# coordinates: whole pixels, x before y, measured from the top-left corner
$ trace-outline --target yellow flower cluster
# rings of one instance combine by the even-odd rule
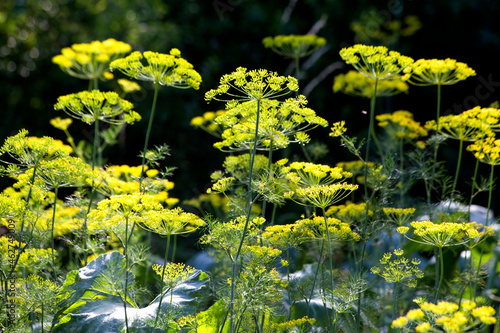
[[[140,192],[139,179],[142,167],[141,166],[113,165],[104,170],[95,171],[93,177],[96,189],[106,195],[132,194]],[[146,193],[152,196],[160,203],[165,203],[168,207],[172,207],[178,203],[179,199],[169,197],[168,191],[174,188],[174,183],[166,179],[160,179],[156,178],[159,172],[157,169],[149,169],[145,166],[147,178],[143,179],[143,187]]]
[[[418,266],[421,262],[417,259],[412,259],[411,261],[403,256],[404,251],[400,249],[397,249],[393,251],[397,258],[392,260],[393,253],[385,253],[380,261],[381,267],[375,266],[371,268],[371,272],[382,277],[387,283],[401,283],[415,289],[417,283],[416,278],[421,278],[424,276],[423,272],[419,270]]]
[[[464,63],[458,62],[454,59],[448,59],[443,60],[433,59],[428,60],[426,59],[420,59],[416,61],[410,66],[405,69],[402,79],[407,81],[415,85],[419,85],[423,86],[430,85],[451,85],[456,83],[476,74],[476,72]]]
[[[462,141],[476,141],[486,137],[494,136],[493,128],[499,125],[500,110],[491,108],[487,109],[481,109],[480,107],[476,107],[457,115],[448,115],[440,117],[438,121],[439,125],[434,120],[426,122],[426,128],[430,130],[436,130],[446,137]]]
[[[366,76],[359,72],[351,70],[345,74],[339,74],[334,79],[333,89],[334,93],[341,92],[348,95],[366,98],[372,98],[374,91],[375,80]],[[377,85],[377,91],[376,93],[378,97],[385,96],[392,96],[401,93],[408,93],[409,85],[405,82],[398,78],[391,80],[386,80],[380,81]]]
[[[214,122],[225,129],[221,136],[223,141],[215,143],[214,147],[221,149],[228,146],[231,150],[247,150],[254,145],[255,134],[257,134],[257,148],[267,150],[270,148],[277,149],[285,148],[291,143],[297,143],[304,144],[309,142],[309,137],[305,132],[310,130],[318,126],[327,127],[328,123],[325,119],[318,117],[312,109],[306,107],[307,101],[304,96],[300,95],[295,98],[289,98],[282,102],[266,99],[260,101],[258,109],[255,101],[250,101],[242,103],[235,107],[231,108],[226,112],[215,119]],[[256,133],[257,115],[257,110],[259,117],[258,129]]]
[[[118,70],[128,76],[138,80],[146,81],[150,81],[157,84],[179,88],[189,88],[198,89],[202,80],[200,74],[193,69],[192,64],[182,58],[179,50],[174,47],[169,54],[165,54],[149,51],[143,53],[136,51],[124,58],[117,59],[110,64],[111,71]],[[145,64],[142,63],[145,58]]]
[[[492,166],[500,164],[500,139],[496,139],[495,137],[487,137],[487,138],[475,142],[467,147],[467,150],[472,152],[477,159],[484,163],[488,164]]]
[[[295,247],[307,241],[312,239],[314,235],[311,230],[305,222],[301,220],[293,224],[277,225],[268,226],[262,234],[262,236],[264,243],[270,246],[274,246],[279,249],[284,250]]]
[[[378,125],[386,130],[389,136],[393,139],[408,139],[412,140],[427,135],[428,133],[426,129],[420,125],[420,123],[415,121],[411,112],[404,110],[394,111],[392,114],[385,114],[377,115],[376,118],[379,122]]]
[[[80,120],[88,124],[92,124],[97,120],[108,123],[117,125],[125,123],[133,124],[134,122],[138,121],[142,118],[137,112],[132,110],[133,104],[128,101],[123,99],[115,92],[102,92],[98,90],[84,91],[59,97],[57,103],[53,106],[57,110],[62,110],[70,116]]]
[[[341,58],[348,64],[353,65],[357,71],[369,78],[376,80],[392,79],[397,78],[399,73],[412,64],[414,60],[395,51],[389,51],[385,46],[372,46],[357,44],[353,46],[341,49],[340,54]]]
[[[169,209],[155,210],[148,214],[148,218],[138,222],[139,226],[146,230],[157,234],[161,236],[181,235],[190,233],[205,225],[204,221],[194,214],[185,212],[180,208],[176,208],[174,209]]]
[[[29,247],[24,249],[20,256],[16,266],[17,271],[21,270],[24,268],[31,272],[32,271],[34,272],[40,269],[46,268],[47,264],[52,262],[52,249],[34,248]],[[17,240],[12,240],[7,237],[0,237],[0,252],[2,259],[0,262],[0,271],[6,272],[8,273],[12,268],[12,264],[17,256],[18,255],[19,243]],[[15,257],[11,257],[7,261],[8,255],[13,254],[13,248]],[[24,248],[26,244],[21,242],[21,246]]]
[[[214,122],[216,117],[224,115],[227,112],[224,110],[220,110],[215,112],[210,111],[203,114],[203,116],[199,116],[192,118],[190,124],[196,128],[200,128],[210,134],[218,138],[221,138],[223,130],[222,126]]]
[[[195,269],[182,263],[169,263],[165,266],[156,264],[152,266],[153,270],[162,278],[163,282],[169,290],[173,290],[172,289],[188,280],[193,273],[195,273]]]
[[[487,306],[478,306],[475,302],[468,300],[462,300],[459,307],[457,303],[442,301],[436,304],[425,302],[419,304],[420,308],[411,310],[404,316],[398,318],[392,322],[392,328],[401,329],[406,329],[413,326],[417,332],[434,332],[439,331],[459,333],[466,332],[477,332],[487,325],[491,325],[496,323],[495,312],[494,308]]]
[[[347,241],[351,240],[358,241],[360,240],[360,236],[356,233],[352,231],[350,226],[346,223],[339,220],[335,218],[326,218],[326,222],[330,235],[330,241]],[[307,226],[321,237],[325,238],[327,234],[325,227],[325,217],[321,216],[316,216],[310,219],[305,219],[297,221],[298,223],[303,224]]]
[[[50,124],[54,127],[61,130],[66,131],[67,129],[72,123],[73,122],[71,118],[67,118],[63,119],[59,117],[56,117],[50,120]]]
[[[410,224],[413,230],[413,234],[419,238],[411,238],[405,234],[409,231],[409,227],[400,227],[396,230],[408,239],[418,243],[434,246],[439,248],[462,245],[468,243],[471,248],[478,244],[487,237],[492,236],[494,230],[486,226],[483,232],[479,232],[484,226],[475,222],[463,223],[446,222],[440,223],[434,223],[430,221],[419,221],[417,222],[411,222]]]
[[[230,74],[226,74],[221,77],[219,88],[208,91],[205,95],[205,101],[211,101],[212,99],[229,102],[225,109],[233,109],[238,105],[237,101],[254,101],[274,98],[286,95],[291,91],[298,91],[298,86],[297,79],[290,76],[286,77],[277,75],[277,73],[262,69],[249,71],[245,68],[239,66],[235,71]],[[222,99],[216,96],[225,94],[229,94],[230,99]],[[231,87],[235,90],[228,93]]]
[[[102,42],[100,41],[94,41],[90,43],[73,44],[71,47],[63,48],[60,55],[57,55],[52,58],[53,63],[57,64],[66,73],[77,78],[90,80],[95,79],[109,79],[113,77],[111,73],[107,72],[108,68],[110,62],[130,52],[132,47],[129,44],[112,39],[108,39]]]
[[[327,165],[317,164],[306,162],[293,162],[288,167],[284,167],[283,170],[290,182],[297,186],[304,187],[320,185],[326,185],[342,181],[348,178],[352,177],[352,173],[344,171],[341,167],[331,167]]]
[[[384,207],[383,210],[386,215],[394,222],[399,226],[401,226],[405,224],[410,218],[414,213],[416,209],[414,208],[405,208],[407,209],[400,208],[396,208]]]
[[[326,44],[326,39],[313,35],[279,35],[277,36],[264,38],[262,42],[265,48],[271,48],[275,52],[280,55],[287,57],[296,59],[304,57],[312,53],[320,47]]]
[[[357,204],[349,202],[344,205],[339,205],[331,206],[327,209],[326,214],[328,216],[337,218],[350,224],[357,221],[361,221],[364,217],[366,213],[366,203],[361,203]],[[368,209],[368,217],[373,216],[373,211]]]

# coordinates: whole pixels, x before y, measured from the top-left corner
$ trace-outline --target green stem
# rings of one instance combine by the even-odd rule
[[[460,169],[462,156],[463,144],[463,140],[460,140],[459,151],[456,170],[455,177],[451,194],[454,195],[456,187],[458,180],[459,173]],[[451,201],[450,199],[450,203],[451,205]]]
[[[142,182],[144,178],[144,172],[146,160],[146,153],[149,141],[149,139],[153,122],[154,115],[156,107],[159,88],[159,83],[155,82],[154,96],[148,124],[145,140],[141,165],[141,171],[139,181],[139,189],[140,193],[144,193],[143,192]],[[151,245],[152,240],[152,236],[151,232],[147,232],[147,244]],[[146,275],[145,279],[148,280],[149,276],[149,270],[146,270]],[[132,229],[132,231],[135,227],[135,220]]]
[[[440,247],[438,248],[439,252],[439,259],[440,273],[439,282],[436,291],[434,299],[435,303],[437,303],[439,292],[443,280],[444,274],[444,261],[443,257],[442,248]],[[436,259],[436,263],[437,265],[437,261]]]
[[[401,138],[399,141],[399,145],[400,165],[400,207],[403,208],[404,206],[404,174],[403,170],[404,166],[404,158],[403,145],[403,141]]]
[[[331,288],[330,292],[331,296],[331,301],[332,311],[333,309],[333,305],[334,301],[333,294],[334,287],[333,270],[333,261],[332,257],[331,240],[329,228],[325,210],[326,209],[322,208],[323,212],[323,213],[326,232],[327,239],[326,237],[328,255],[329,261],[329,268],[330,280]],[[334,332],[332,329],[332,333]]]
[[[368,130],[367,140],[364,165],[364,185],[366,205],[363,226],[361,231],[363,235],[363,244],[359,269],[360,276],[363,271],[364,259],[366,248],[366,228],[368,223],[369,205],[371,199],[368,195],[368,166],[370,145],[372,134],[374,118],[375,110],[377,87],[378,83],[378,79],[375,79],[374,86],[373,94],[371,98],[370,109],[370,124]],[[361,317],[361,308],[362,294],[360,291],[358,294],[358,299],[356,321],[356,327],[358,331],[360,329]]]
[[[142,193],[143,191],[142,186],[142,182],[144,177],[144,173],[146,158],[146,153],[148,146],[149,139],[153,122],[154,115],[156,107],[159,88],[159,83],[157,82],[156,81],[155,86],[153,101],[147,130],[145,140],[145,144],[144,144],[141,168],[140,181],[139,179],[140,185],[140,192]]]
[[[323,238],[322,241],[320,252],[320,258],[319,258],[317,267],[313,280],[311,291],[307,305],[306,316],[309,316],[309,309],[310,311],[309,305],[313,297],[315,285],[316,283],[317,277],[319,273],[320,263],[322,258],[322,254],[324,249],[325,240]]]
[[[124,296],[124,300],[125,324],[125,332],[129,332],[128,324],[127,307],[128,285],[128,275],[129,271],[128,269],[129,265],[128,256],[128,224],[129,220],[126,216],[125,223],[125,242],[124,246],[125,264],[125,285]]]
[[[236,273],[236,263],[238,260],[249,225],[252,206],[253,202],[252,197],[252,184],[254,161],[256,153],[260,115],[260,99],[256,100],[257,104],[256,117],[254,139],[250,157],[249,176],[246,207],[247,208],[246,219],[243,231],[237,251],[232,261],[231,293],[230,310],[230,333],[234,333],[234,303],[234,293]]]
[[[393,297],[393,307],[391,323],[395,320],[397,311],[397,299],[399,291],[399,284],[398,282],[394,282]],[[391,326],[390,324],[389,327]]]
[[[170,245],[170,235],[168,235],[167,238],[167,243],[164,258],[164,263],[162,269],[161,283],[163,284],[164,282],[164,278],[167,262],[167,258]],[[156,329],[157,323],[160,311],[163,298],[163,287],[162,285],[160,292],[160,299],[158,309],[156,314],[154,328],[153,333]]]
[[[431,196],[432,192],[435,173],[436,171],[437,157],[439,145],[438,144],[437,137],[434,143],[434,149],[433,164],[429,187],[427,193],[427,201],[429,212],[429,220],[433,219],[432,218],[431,203]],[[441,86],[439,83],[437,86],[437,101],[436,124],[436,134],[438,133],[439,129],[440,112],[441,96]]]
[[[57,185],[54,189],[54,199],[53,206],[52,223],[51,230],[52,250],[52,263],[54,279],[56,278],[56,273],[55,258],[54,260],[55,255],[54,253],[55,247],[54,232],[55,218],[57,201],[58,189]]]
[[[491,205],[492,198],[493,182],[494,170],[494,166],[492,163],[491,168],[489,184],[489,192],[487,209],[487,213],[486,217],[485,226],[489,226],[489,216]]]
[[[468,220],[470,220],[470,211],[474,195],[474,191],[476,182],[477,174],[479,166],[479,159],[476,159],[476,164],[472,182],[470,198],[469,202],[468,211]]]

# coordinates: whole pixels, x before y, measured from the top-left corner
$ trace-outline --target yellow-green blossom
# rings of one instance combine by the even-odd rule
[[[275,52],[280,55],[291,58],[296,59],[304,57],[312,53],[320,47],[326,44],[326,39],[313,35],[280,35],[272,37],[267,37],[262,40],[263,44],[265,48],[270,48]]]
[[[485,110],[484,113],[481,108],[477,107],[456,115],[449,115],[440,117],[438,121],[439,127],[434,120],[426,122],[426,129],[435,130],[446,137],[462,141],[476,141],[483,138],[494,136],[494,133],[492,129],[493,126],[498,126],[500,111],[495,114]],[[489,109],[493,111],[498,109]]]
[[[489,230],[482,234],[477,231],[483,226],[475,222],[465,223],[456,223],[452,222],[434,223],[429,221],[410,222],[414,236],[410,237],[406,235],[409,229],[406,227],[400,227],[396,230],[400,233],[404,234],[406,238],[415,242],[428,245],[435,246],[439,248],[462,245],[469,243],[475,245],[479,244],[474,241],[478,238],[487,237],[492,233]]]
[[[482,162],[493,166],[500,164],[500,139],[496,139],[495,137],[487,137],[487,138],[477,141],[467,147],[467,150],[472,152],[476,158]]]
[[[403,329],[414,327],[417,332],[451,332],[455,333],[476,332],[480,331],[486,325],[492,325],[496,323],[495,310],[489,306],[485,306],[477,307],[475,302],[463,299],[460,305],[452,302],[442,301],[436,304],[425,302],[418,302],[419,309],[414,309],[409,311],[406,316],[400,317],[392,322],[392,328]]]
[[[300,187],[304,187],[320,185],[327,185],[336,182],[340,182],[348,178],[352,177],[352,173],[345,171],[340,167],[331,167],[327,165],[317,164],[306,162],[293,162],[288,167],[284,167],[283,171],[292,184]]]
[[[356,204],[348,201],[345,205],[340,205],[330,206],[326,211],[326,215],[330,217],[334,217],[339,219],[349,224],[359,221],[361,221],[365,218],[366,210],[366,203],[362,203]],[[368,217],[373,216],[373,211],[368,209]]]
[[[411,261],[403,256],[404,252],[400,248],[393,251],[397,258],[393,259],[392,258],[393,253],[385,253],[380,261],[381,266],[375,266],[371,268],[371,272],[382,277],[387,283],[401,283],[415,289],[417,283],[416,279],[424,276],[423,272],[419,270],[418,266],[421,262],[416,259],[412,259]]]
[[[348,73],[337,75],[334,79],[333,89],[334,93],[341,92],[348,95],[366,98],[371,98],[373,95],[375,80],[366,76],[359,72],[351,70]],[[409,85],[405,82],[398,78],[391,80],[383,80],[377,83],[377,97],[388,96],[392,96],[401,93],[408,93]]]
[[[329,225],[328,226],[328,230],[330,234],[330,240],[333,241],[351,241],[349,240],[359,241],[360,237],[357,233],[352,231],[351,227],[346,223],[339,220],[335,218],[326,218],[322,216],[316,216],[309,219],[303,219],[296,222],[302,225],[307,226],[320,237],[325,238],[327,234],[326,231],[325,224]]]
[[[169,290],[173,290],[172,289],[188,280],[193,273],[195,273],[195,269],[182,263],[169,263],[165,266],[156,264],[152,266],[155,273],[162,277],[162,281]]]
[[[111,38],[104,41],[94,41],[90,43],[73,44],[71,47],[63,48],[60,55],[57,55],[52,58],[52,62],[58,65],[66,73],[77,78],[90,80],[95,79],[110,79],[109,72],[107,72],[110,62],[130,52],[132,47],[128,44]]]
[[[295,98],[290,98],[280,103],[276,101],[266,100],[261,101],[259,105],[259,114],[258,128],[256,131],[257,117],[257,108],[254,101],[244,102],[235,107],[228,109],[225,113],[220,115],[215,118],[214,123],[225,129],[220,137],[224,140],[214,144],[214,147],[222,150],[227,147],[231,150],[249,150],[254,144],[255,136],[257,136],[256,147],[261,150],[278,149],[286,148],[291,143],[307,144],[310,140],[306,132],[319,126],[325,127],[329,124],[325,119],[318,117],[312,109],[306,107],[307,101],[304,96],[300,95]]]
[[[150,81],[157,84],[179,88],[189,88],[198,89],[202,80],[200,74],[193,69],[192,64],[182,58],[179,50],[175,48],[170,50],[170,54],[165,54],[149,51],[142,53],[137,51],[124,58],[118,59],[114,61],[110,64],[111,71],[118,70],[128,76],[138,80],[146,81]]]
[[[104,122],[112,124],[120,124],[127,123],[131,124],[141,119],[141,116],[136,112],[132,110],[133,104],[119,97],[117,93],[113,92],[102,92],[98,90],[91,91],[84,91],[59,97],[57,102],[54,107],[57,110],[62,110],[70,116],[74,118],[79,119],[87,124],[91,124],[98,120]]]
[[[388,134],[391,139],[408,139],[412,140],[427,135],[428,133],[426,129],[413,119],[413,114],[408,111],[404,110],[394,111],[392,114],[385,114],[377,115],[376,118],[379,122],[379,126],[384,128]]]
[[[148,214],[148,219],[142,219],[138,224],[144,229],[162,236],[166,236],[187,234],[193,232],[200,227],[205,225],[204,221],[194,214],[185,212],[180,208],[173,209],[168,209],[156,210]]]
[[[389,51],[385,46],[372,46],[357,44],[353,46],[341,49],[340,54],[341,58],[348,64],[353,65],[357,71],[369,78],[375,80],[394,79],[398,77],[398,74],[413,63],[413,59],[402,55],[395,51]]]
[[[463,80],[471,76],[475,76],[476,72],[464,63],[458,62],[454,59],[447,58],[443,60],[433,59],[420,59],[416,61],[410,66],[405,69],[403,79],[415,85],[420,85],[424,86],[429,85],[451,85]]]
[[[203,116],[199,116],[192,118],[190,124],[196,128],[200,128],[210,134],[218,138],[222,138],[222,133],[225,127],[214,122],[216,118],[225,114],[227,112],[224,110],[219,110],[215,112],[210,111],[203,114]]]
[[[383,210],[386,215],[390,218],[390,220],[397,224],[399,226],[401,226],[405,224],[411,217],[414,213],[416,209],[414,208],[405,208],[407,209],[400,208],[396,208],[384,207]]]

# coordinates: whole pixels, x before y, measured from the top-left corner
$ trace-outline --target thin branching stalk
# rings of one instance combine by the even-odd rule
[[[438,247],[439,259],[440,274],[439,278],[439,282],[437,286],[435,295],[434,300],[437,303],[438,298],[441,285],[442,285],[444,274],[444,263],[443,256],[442,247]],[[438,262],[436,259],[436,266]]]
[[[57,185],[54,189],[54,196],[53,209],[52,220],[51,231],[52,251],[52,264],[54,280],[56,277],[55,255],[54,253],[55,249],[54,230],[57,200],[58,191],[58,187]]]
[[[469,203],[468,208],[468,220],[470,220],[470,212],[472,203],[474,196],[474,191],[476,186],[476,182],[477,174],[479,167],[479,159],[476,159],[476,163],[474,173],[472,180],[471,191]]]
[[[427,187],[427,203],[429,211],[429,220],[433,219],[432,218],[431,197],[433,187],[434,177],[436,172],[437,156],[439,147],[437,137],[434,142],[434,150],[433,163],[430,181],[429,187]],[[437,100],[436,123],[436,129],[439,130],[440,111],[441,99],[441,84],[437,84]]]
[[[124,303],[125,321],[125,332],[127,333],[129,330],[128,325],[127,306],[128,284],[128,277],[129,269],[128,271],[129,266],[128,257],[128,229],[129,219],[130,218],[126,217],[125,222],[125,242],[124,246],[125,266],[125,283],[124,298],[123,305]]]
[[[167,235],[167,241],[165,253],[164,258],[164,263],[162,269],[161,282],[163,285],[165,270],[166,270],[167,260],[168,253],[170,245],[170,235]],[[158,308],[155,319],[154,330],[155,332],[156,328],[158,319],[164,294],[163,293],[163,287],[162,285],[160,292],[160,299]]]
[[[322,208],[323,212],[324,219],[326,232],[326,237],[327,247],[329,262],[330,288],[331,287],[330,293],[331,295],[331,301],[332,311],[333,309],[334,297],[333,292],[334,288],[333,269],[333,260],[332,256],[331,239],[328,223],[326,215],[326,212],[324,208]],[[332,333],[334,333],[333,326],[334,328],[335,324],[334,322],[332,329]]]
[[[234,325],[234,292],[236,280],[236,263],[239,257],[248,228],[250,220],[251,211],[253,202],[252,197],[252,182],[254,161],[256,153],[257,142],[259,125],[260,111],[260,99],[256,100],[257,104],[256,118],[254,140],[252,148],[250,157],[249,176],[246,207],[247,209],[246,220],[240,242],[236,253],[232,260],[231,292],[230,311],[230,333],[233,333],[235,328]]]
[[[359,271],[362,275],[363,270],[366,247],[366,230],[368,222],[369,208],[369,204],[371,200],[368,195],[368,169],[369,153],[374,119],[375,107],[377,88],[378,80],[379,79],[375,78],[374,83],[373,94],[371,99],[370,108],[370,124],[368,130],[367,141],[366,145],[365,162],[364,168],[365,196],[366,204],[365,213],[362,230],[363,236],[363,243],[360,262]],[[357,329],[359,329],[361,317],[361,304],[362,294],[360,291],[358,294],[358,303],[356,319],[356,325]]]

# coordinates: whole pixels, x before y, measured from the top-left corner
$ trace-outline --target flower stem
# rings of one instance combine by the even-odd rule
[[[442,246],[438,248],[439,255],[439,259],[440,273],[439,282],[437,286],[435,295],[434,299],[435,303],[437,303],[439,292],[443,280],[444,274],[444,262],[442,250]],[[437,261],[436,259],[436,263],[437,265]]]
[[[126,216],[125,223],[125,242],[124,246],[125,264],[125,282],[124,299],[123,304],[124,302],[125,322],[125,332],[129,332],[128,324],[127,307],[128,285],[128,273],[129,273],[128,269],[129,265],[128,258],[128,224],[129,220]]]
[[[253,201],[252,198],[252,187],[253,169],[257,143],[259,125],[260,113],[260,106],[261,100],[256,100],[257,104],[256,117],[254,139],[250,157],[249,174],[246,208],[247,208],[246,220],[243,231],[237,251],[235,255],[232,259],[232,266],[231,289],[230,314],[230,333],[234,333],[234,293],[236,274],[236,263],[238,260],[243,244],[249,224]]]
[[[157,102],[157,98],[159,89],[159,83],[157,82],[156,81],[155,86],[153,101],[147,130],[145,140],[145,144],[144,144],[142,161],[141,168],[140,181],[139,179],[140,190],[141,194],[143,192],[142,185],[142,181],[144,177],[144,173],[146,157],[146,153],[148,146],[149,139],[151,131],[154,115]]]
[[[364,185],[366,205],[364,218],[363,225],[361,232],[363,233],[363,245],[361,255],[360,265],[359,269],[359,273],[362,274],[363,270],[365,253],[366,249],[366,228],[368,223],[369,205],[371,198],[369,200],[368,191],[368,169],[369,153],[372,134],[375,110],[375,106],[377,89],[378,79],[375,79],[374,86],[373,94],[371,99],[370,108],[370,124],[368,130],[366,149],[365,155],[364,172]],[[361,317],[361,304],[362,294],[360,291],[358,294],[358,301],[356,321],[356,326],[358,330],[360,325]]]
[[[459,174],[461,164],[463,145],[463,140],[460,140],[459,151],[455,176],[452,190],[451,195],[453,196],[455,192]],[[451,199],[450,201],[450,206],[451,204]]]
[[[323,209],[322,207],[324,219],[326,232],[327,239],[326,237],[328,255],[329,261],[329,271],[330,277],[331,291],[330,289],[331,297],[331,304],[333,310],[333,305],[334,301],[333,296],[334,285],[333,274],[333,262],[332,253],[331,242],[330,233],[328,225],[328,220],[327,220],[325,208],[323,206]],[[332,329],[332,333],[334,332]]]
[[[468,208],[468,220],[470,220],[470,211],[474,195],[474,191],[476,182],[477,174],[479,166],[479,159],[476,159],[476,164],[472,182],[470,198]]]
[[[439,147],[437,137],[434,143],[434,149],[433,164],[429,187],[427,191],[427,203],[429,211],[429,220],[433,219],[432,218],[431,205],[431,195],[433,187],[433,183],[436,170],[437,158],[438,149]],[[436,134],[439,130],[440,109],[441,99],[441,86],[439,83],[437,86],[437,101],[436,124]]]
[[[170,235],[168,235],[167,238],[167,242],[166,249],[164,257],[164,263],[162,269],[162,274],[161,279],[163,284],[165,271],[166,270],[167,260],[168,253],[170,245]],[[160,292],[160,299],[158,309],[156,314],[154,328],[153,333],[156,329],[156,327],[160,311],[163,298],[163,287],[162,285]]]
[[[52,221],[51,230],[52,250],[52,259],[53,275],[55,280],[56,278],[56,273],[55,258],[54,260],[55,255],[54,253],[55,247],[54,232],[55,218],[57,201],[58,189],[57,185],[54,189],[54,197],[53,208]]]

